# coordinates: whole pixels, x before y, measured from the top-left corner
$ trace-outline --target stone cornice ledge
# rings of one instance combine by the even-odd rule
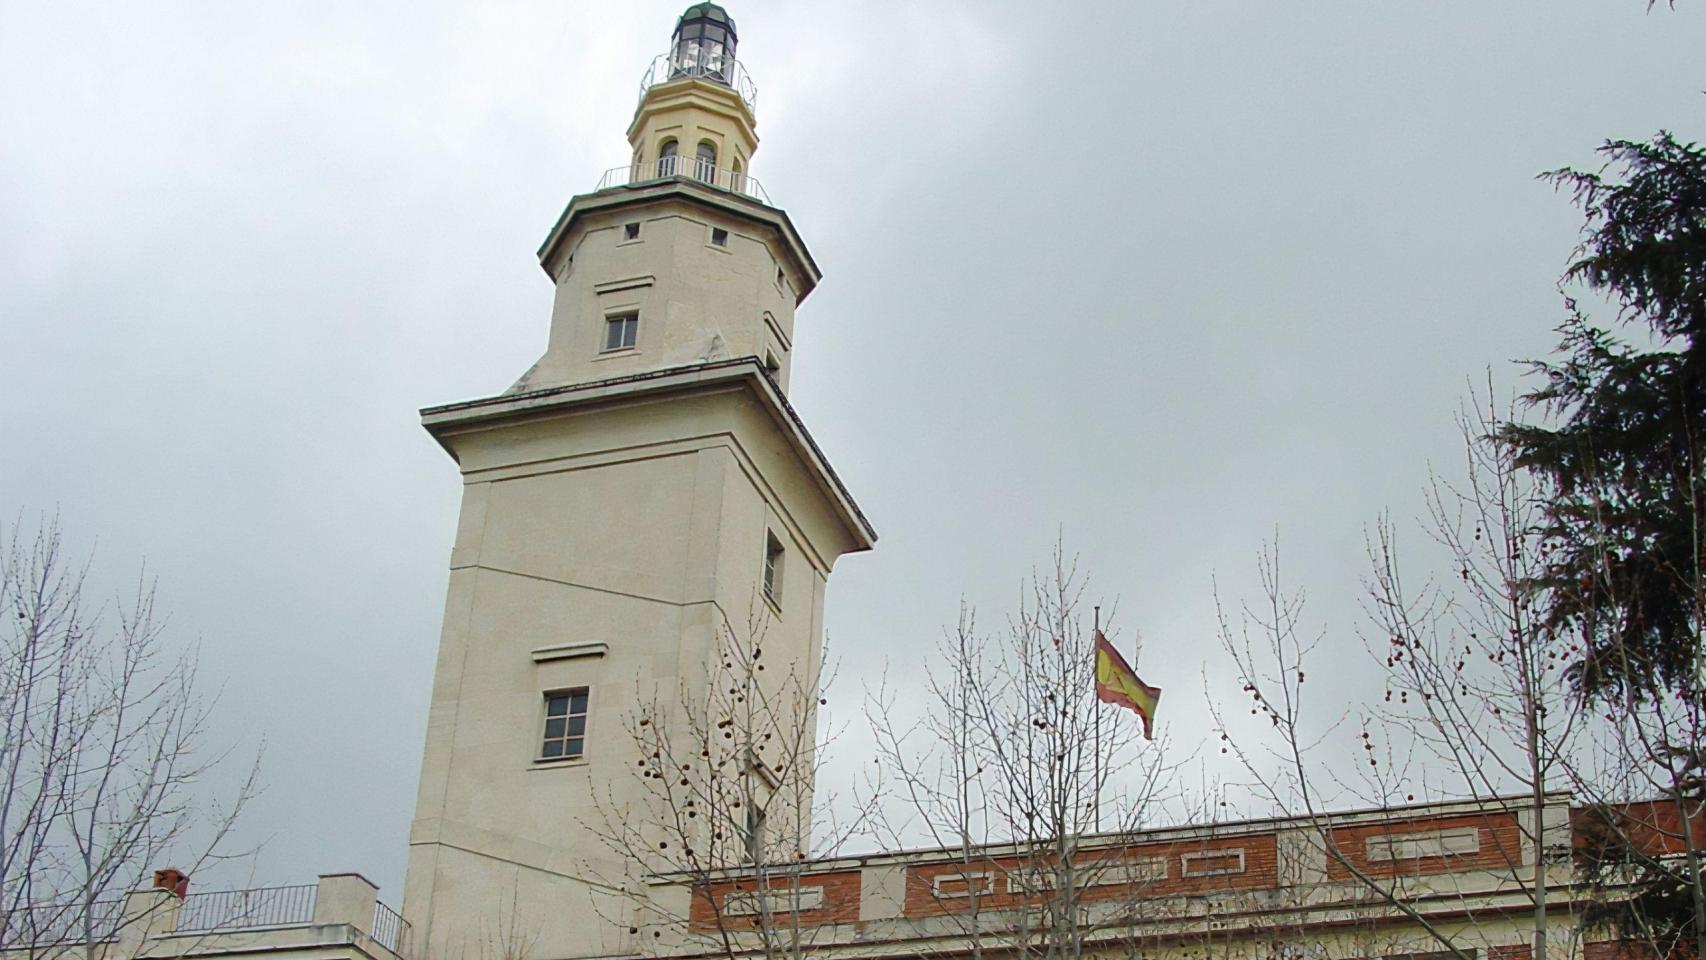
[[[560,644],[536,648],[531,651],[532,660],[537,663],[580,658],[601,658],[608,653],[608,644],[601,641],[584,641]]]
[[[765,373],[762,362],[754,356],[694,364],[597,381],[560,386],[424,408],[420,411],[424,428],[455,458],[457,453],[447,439],[451,434],[500,422],[552,415],[568,409],[719,386],[744,385],[763,401],[791,441],[801,460],[817,477],[838,508],[860,551],[872,548],[878,535],[772,378]]]

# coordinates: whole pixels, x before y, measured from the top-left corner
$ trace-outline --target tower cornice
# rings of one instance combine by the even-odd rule
[[[454,441],[458,435],[616,405],[742,387],[765,408],[794,453],[829,499],[852,544],[852,552],[872,549],[878,535],[797,414],[756,357],[742,357],[729,360],[651,371],[634,375],[428,407],[420,411],[423,426],[454,459],[461,460]]]
[[[550,277],[558,276],[560,258],[573,250],[571,240],[578,221],[592,214],[612,212],[673,199],[712,208],[769,228],[774,232],[799,301],[803,301],[821,280],[822,274],[805,243],[786,212],[745,195],[718,188],[689,177],[679,177],[611,188],[572,197],[538,250],[540,265]]]

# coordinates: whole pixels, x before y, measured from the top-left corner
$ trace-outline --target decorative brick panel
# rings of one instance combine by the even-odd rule
[[[760,898],[778,922],[792,923],[797,919],[802,926],[851,923],[859,919],[861,895],[861,872],[856,870],[803,875],[802,877],[774,877],[762,893],[756,880],[747,878],[713,884],[709,891],[697,891],[692,899],[688,927],[694,932],[712,932],[719,929],[719,912],[722,927],[732,930],[757,930],[762,922]],[[805,908],[794,912],[794,890],[798,887],[798,904]]]
[[[1277,841],[1271,834],[1159,844],[1142,844],[1079,854],[1079,902],[1273,888],[1277,887]],[[999,911],[1043,903],[1053,896],[1052,859],[1027,860],[1011,856],[969,863],[943,862],[917,864],[906,869],[904,915],[911,918],[973,911]],[[1105,859],[1084,867],[1091,856]]]
[[[1329,829],[1328,840],[1350,865],[1373,877],[1437,874],[1475,869],[1499,869],[1523,863],[1521,835],[1516,816],[1508,813],[1489,813],[1392,821]],[[1352,875],[1351,870],[1330,852],[1326,859],[1329,880],[1348,880]],[[1430,850],[1455,851],[1429,855],[1409,855]]]
[[[1520,944],[1498,945],[1489,946],[1487,952],[1488,960],[1532,960],[1533,952],[1531,944],[1524,943]]]

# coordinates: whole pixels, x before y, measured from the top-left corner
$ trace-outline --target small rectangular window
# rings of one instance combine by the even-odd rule
[[[640,236],[641,223],[637,222],[631,222],[624,225],[624,241],[631,241],[638,240]]]
[[[779,608],[782,582],[784,551],[782,546],[774,534],[767,534],[763,579],[763,586],[766,599],[774,606]]]
[[[712,245],[720,247],[726,247],[728,242],[729,235],[727,229],[713,227],[711,230],[710,241]]]
[[[779,290],[783,288],[785,283],[785,274],[783,268],[778,267],[775,276],[775,283]]]
[[[587,687],[546,694],[543,742],[539,759],[544,760],[573,759],[584,756],[589,693]]]
[[[607,352],[633,348],[637,341],[638,313],[625,313],[607,317],[603,351]]]

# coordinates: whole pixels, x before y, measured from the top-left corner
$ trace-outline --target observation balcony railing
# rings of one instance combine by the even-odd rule
[[[658,84],[684,78],[695,77],[729,87],[735,91],[749,110],[755,110],[757,91],[755,84],[739,61],[707,50],[700,49],[686,52],[668,53],[655,57],[642,76],[639,88],[639,98],[643,100],[648,90]]]
[[[674,179],[688,180],[703,183],[715,188],[755,199],[770,207],[774,205],[759,181],[744,173],[718,167],[712,162],[691,157],[675,156],[644,163],[632,164],[606,170],[595,189],[600,191],[616,187],[638,185],[650,182]]]

